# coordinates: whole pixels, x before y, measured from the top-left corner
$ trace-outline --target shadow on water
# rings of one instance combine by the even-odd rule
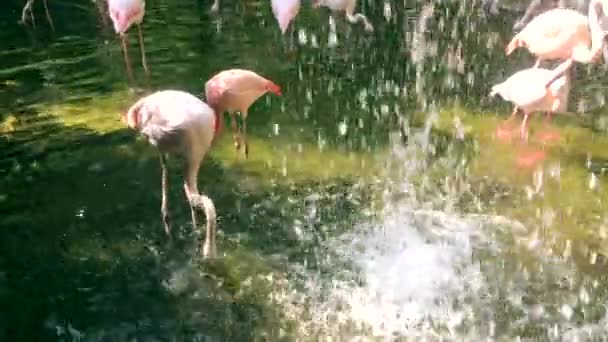
[[[301,231],[322,240],[324,230],[332,230],[332,222],[351,220],[360,202],[350,190],[352,181],[338,179],[323,184],[294,182],[245,189],[238,182],[244,175],[241,171],[225,169],[211,157],[205,161],[201,173],[200,187],[213,198],[218,209],[220,234],[219,254],[227,253],[225,259],[200,268],[188,260],[196,259],[196,243],[201,236],[188,223],[188,211],[181,189],[181,162],[173,159],[170,172],[170,210],[180,238],[177,247],[167,249],[158,209],[160,201],[158,160],[154,151],[143,142],[133,143],[133,133],[123,130],[102,135],[83,128],[70,128],[48,120],[37,128],[38,133],[50,136],[61,130],[61,139],[44,143],[42,139],[28,144],[21,143],[16,151],[10,140],[4,139],[0,147],[5,151],[14,151],[2,161],[2,239],[0,243],[1,295],[4,315],[0,335],[7,341],[30,340],[76,339],[81,332],[89,340],[127,340],[131,338],[191,339],[205,335],[220,340],[249,340],[260,335],[278,341],[281,323],[278,314],[264,299],[269,287],[255,277],[272,273],[286,260],[273,258],[278,253],[288,258],[309,256],[316,243],[299,242]],[[319,210],[318,214],[306,215],[309,210]],[[290,221],[298,230],[287,229]],[[254,277],[253,283],[247,285],[247,279]]]

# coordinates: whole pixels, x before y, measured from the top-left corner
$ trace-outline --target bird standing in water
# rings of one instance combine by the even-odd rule
[[[145,0],[108,0],[109,14],[114,26],[116,33],[120,35],[125,62],[128,74],[131,80],[133,80],[133,73],[131,68],[131,64],[129,59],[126,41],[126,33],[133,23],[137,25],[142,62],[143,67],[147,75],[149,75],[148,67],[147,67],[144,44],[141,26],[145,12]]]
[[[281,96],[281,88],[273,82],[249,70],[237,69],[231,69],[220,72],[207,81],[205,85],[205,94],[207,103],[213,108],[221,121],[224,112],[229,112],[231,119],[231,123],[236,149],[239,150],[242,142],[244,143],[245,156],[248,157],[247,127],[246,123],[249,107],[259,98],[268,92]],[[237,128],[235,112],[239,112],[242,117],[242,131]]]
[[[573,59],[568,59],[553,70],[541,68],[528,68],[515,73],[502,83],[493,86],[490,96],[500,95],[504,99],[513,103],[515,106],[510,118],[505,123],[513,119],[520,109],[524,113],[524,118],[521,127],[521,135],[523,139],[527,136],[527,132],[526,128],[529,115],[535,111],[546,111],[548,120],[552,112],[564,112],[567,108],[570,83],[568,71],[571,67],[573,63]]]
[[[344,11],[346,14],[346,18],[349,22],[354,24],[360,21],[364,23],[365,30],[369,32],[373,31],[373,27],[368,20],[366,16],[360,13],[355,13],[356,5],[356,0],[313,0],[312,4],[315,9],[321,6],[329,7],[328,8],[333,11]]]
[[[524,29],[513,37],[506,49],[506,55],[510,54],[519,47],[525,47],[538,58],[534,67],[538,67],[543,60],[564,59],[572,58],[575,62],[588,63],[596,63],[604,45],[604,33],[600,25],[598,10],[601,10],[602,14],[606,13],[604,7],[605,0],[592,0],[589,4],[589,12],[588,17],[572,9],[558,8],[547,11],[537,16],[526,25]]]
[[[149,143],[159,149],[162,174],[162,189],[161,212],[166,234],[171,237],[168,211],[167,196],[168,178],[166,162],[168,153],[175,153],[183,155],[186,160],[184,190],[191,209],[193,227],[197,227],[196,208],[203,208],[207,219],[206,235],[203,247],[203,257],[208,258],[213,258],[217,256],[216,239],[216,211],[212,200],[198,191],[197,180],[199,169],[204,158],[221,129],[219,117],[212,108],[196,97],[186,92],[174,90],[162,90],[142,98],[132,105],[122,118],[130,127],[138,131],[148,139]]]

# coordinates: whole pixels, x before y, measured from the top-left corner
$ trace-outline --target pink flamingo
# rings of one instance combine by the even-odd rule
[[[490,96],[500,95],[504,99],[511,102],[515,105],[514,109],[511,115],[505,122],[506,123],[513,119],[519,110],[523,111],[524,117],[521,127],[521,134],[522,138],[526,138],[526,127],[529,115],[532,111],[546,111],[548,120],[552,112],[564,112],[567,107],[570,85],[569,76],[567,72],[573,63],[573,59],[568,59],[553,70],[541,68],[528,68],[515,73],[503,82],[493,86]]]
[[[346,14],[346,19],[351,23],[355,24],[360,21],[364,23],[365,30],[369,32],[373,31],[373,27],[368,20],[366,16],[360,13],[355,13],[356,5],[356,0],[313,0],[312,4],[315,9],[321,6],[328,7],[332,11],[344,11]]]
[[[220,72],[207,81],[205,85],[205,91],[207,103],[216,111],[217,115],[221,118],[224,112],[229,112],[231,119],[231,123],[236,149],[239,150],[241,145],[241,139],[244,143],[245,156],[248,157],[247,129],[246,122],[249,107],[259,98],[268,92],[281,96],[281,91],[280,87],[271,81],[249,70],[237,69],[231,69]],[[235,113],[239,111],[242,118],[242,133],[237,127]]]
[[[213,258],[217,256],[217,251],[215,239],[216,233],[216,214],[215,207],[211,199],[198,191],[197,182],[198,173],[201,163],[214,140],[221,130],[220,121],[217,114],[205,103],[196,97],[186,92],[174,90],[162,90],[142,98],[132,105],[126,113],[122,115],[122,120],[148,139],[149,143],[159,149],[162,172],[162,193],[161,212],[166,234],[171,238],[167,201],[168,178],[166,160],[169,153],[178,153],[183,155],[186,161],[184,189],[191,209],[193,227],[197,227],[197,221],[195,207],[203,208],[207,219],[206,236],[203,246],[203,257],[208,258]]]
[[[271,4],[273,13],[279,24],[282,34],[285,34],[290,23],[297,15],[300,9],[300,0],[272,0]]]
[[[592,0],[589,4],[589,12],[588,17],[573,9],[557,8],[542,13],[529,22],[522,31],[515,35],[506,48],[506,55],[510,54],[519,47],[525,47],[538,58],[534,67],[538,67],[543,60],[564,59],[571,58],[578,62],[585,63],[595,63],[600,55],[603,45],[604,33],[599,23],[598,9],[601,5],[602,13],[606,13],[604,9],[604,0]]]
[[[143,37],[141,26],[145,12],[145,0],[108,0],[109,8],[109,14],[114,26],[116,34],[120,34],[126,67],[130,78],[133,79],[133,75],[128,54],[126,40],[126,33],[132,24],[136,24],[138,29],[138,33],[142,59],[142,63],[147,76],[149,73],[146,61]]]

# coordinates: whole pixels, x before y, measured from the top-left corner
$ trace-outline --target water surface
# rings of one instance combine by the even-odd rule
[[[525,51],[503,56],[517,13],[485,18],[473,2],[360,1],[359,7],[376,27],[373,35],[305,2],[292,30],[282,37],[266,1],[223,1],[219,14],[209,13],[210,1],[147,0],[143,29],[151,76],[148,81],[141,67],[135,30],[129,36],[129,48],[137,81],[128,81],[118,39],[94,3],[48,0],[56,30],[50,30],[40,3],[35,6],[35,27],[19,25],[20,3],[4,2],[0,11],[0,176],[0,269],[1,339],[8,341],[183,341],[320,340],[327,336],[340,340],[476,340],[480,339],[595,340],[606,335],[606,243],[608,223],[603,204],[606,199],[604,169],[608,155],[604,101],[604,66],[577,66],[569,108],[574,115],[557,117],[549,127],[535,115],[527,144],[497,140],[494,130],[511,110],[509,103],[487,97],[490,87],[519,69],[531,66],[535,60]],[[156,152],[117,119],[142,93],[171,88],[202,94],[205,81],[218,71],[235,67],[251,69],[282,85],[284,96],[264,96],[249,111],[250,158],[246,160],[234,150],[230,134],[225,134],[203,163],[198,186],[214,200],[219,214],[219,261],[203,263],[196,253],[202,234],[191,226],[181,186],[182,164],[178,158],[171,158],[169,207],[177,237],[175,246],[167,246],[160,218],[160,169]],[[560,139],[546,143],[538,138],[547,128],[560,133]]]

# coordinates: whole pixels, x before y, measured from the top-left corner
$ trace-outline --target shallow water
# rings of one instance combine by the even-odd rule
[[[129,50],[137,81],[131,84],[125,73],[119,41],[93,2],[48,0],[56,30],[50,30],[39,2],[35,7],[35,27],[19,25],[20,3],[3,1],[0,7],[0,138],[0,305],[0,341],[137,341],[364,340],[601,340],[608,329],[606,284],[608,220],[604,212],[608,142],[604,105],[604,66],[577,66],[569,108],[574,115],[557,116],[548,128],[538,115],[533,116],[529,143],[501,141],[494,131],[512,109],[502,100],[488,98],[489,88],[515,71],[534,64],[525,50],[503,56],[517,13],[485,18],[472,2],[360,1],[359,7],[376,27],[372,35],[325,10],[315,11],[305,2],[292,30],[282,37],[266,1],[223,1],[219,14],[209,13],[210,1],[147,0],[143,30],[151,77],[147,81],[141,66],[135,29],[129,36]],[[198,186],[214,200],[219,214],[219,261],[202,262],[197,253],[201,233],[192,227],[181,187],[181,161],[171,158],[169,205],[177,238],[174,246],[167,245],[160,218],[160,172],[156,152],[117,119],[143,93],[166,88],[182,89],[200,95],[206,80],[219,70],[233,67],[250,68],[283,86],[283,97],[266,95],[251,108],[249,120],[250,157],[246,160],[234,150],[230,134],[225,134],[204,162]],[[560,133],[555,142],[540,141],[543,131]]]

